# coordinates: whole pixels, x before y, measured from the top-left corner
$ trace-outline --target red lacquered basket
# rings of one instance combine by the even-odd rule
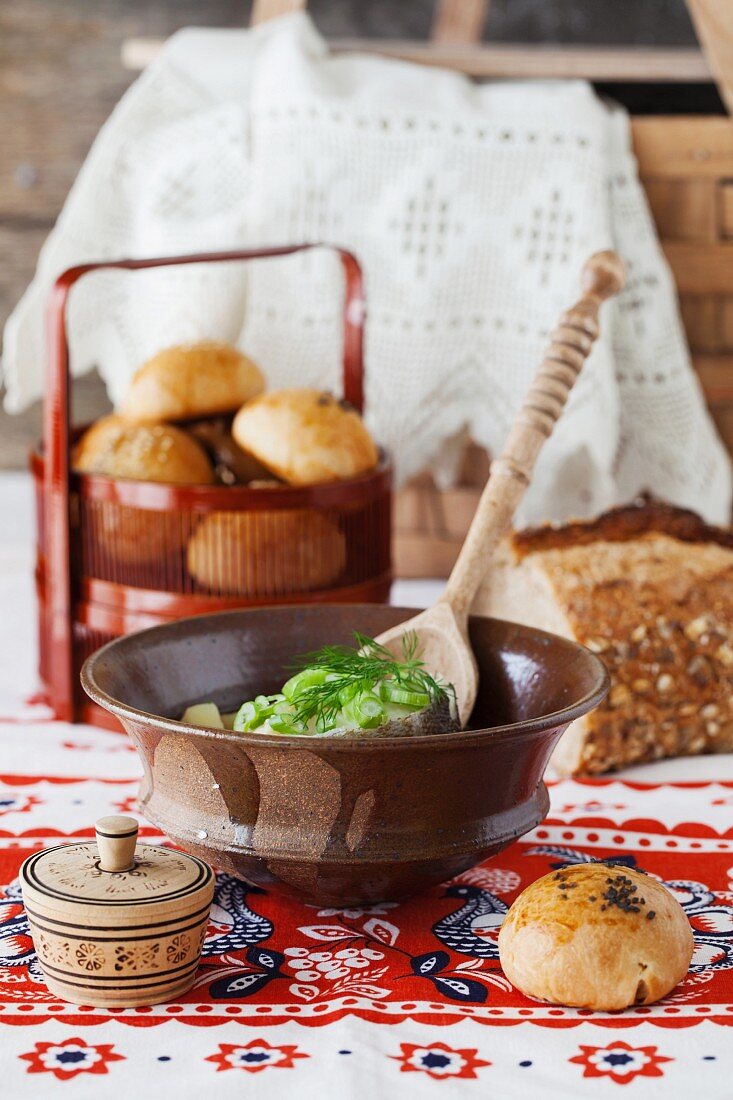
[[[384,455],[375,471],[356,478],[312,487],[178,486],[73,473],[69,450],[75,436],[69,425],[69,360],[65,306],[72,286],[85,274],[104,269],[135,270],[184,264],[239,261],[281,256],[328,245],[304,244],[189,256],[93,263],[71,268],[57,279],[48,306],[48,356],[42,452],[30,455],[36,490],[38,529],[36,583],[38,593],[40,674],[56,717],[70,721],[87,721],[117,728],[116,722],[82,695],[78,671],[89,654],[112,638],[147,626],[198,613],[264,604],[316,602],[384,602],[391,582],[391,468]],[[346,400],[363,412],[363,326],[365,312],[361,269],[354,255],[337,247],[345,277],[343,321],[343,390]]]

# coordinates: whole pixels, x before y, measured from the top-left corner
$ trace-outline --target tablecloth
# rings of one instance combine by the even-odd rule
[[[178,1003],[133,1010],[108,1010],[62,1004],[47,993],[35,958],[17,885],[17,868],[28,853],[65,839],[91,836],[95,818],[109,812],[134,812],[140,765],[124,735],[55,722],[35,690],[35,626],[30,577],[30,488],[24,476],[0,476],[0,605],[4,611],[0,645],[0,1059],[5,1090],[13,1097],[173,1096],[186,1100],[214,1088],[218,1095],[329,1097],[484,1096],[487,1092],[552,1099],[617,1095],[682,1097],[697,1089],[713,1100],[733,1097],[733,826],[733,759],[702,758],[635,769],[605,780],[552,782],[550,815],[534,832],[484,864],[410,902],[339,910],[304,906],[221,875],[196,987]],[[538,1004],[514,992],[500,970],[496,940],[503,913],[522,887],[554,866],[590,857],[614,857],[659,877],[677,894],[692,924],[696,943],[691,973],[663,1003],[615,1014],[598,1014]],[[402,584],[397,599],[415,603],[431,592]],[[164,840],[143,823],[144,836]]]

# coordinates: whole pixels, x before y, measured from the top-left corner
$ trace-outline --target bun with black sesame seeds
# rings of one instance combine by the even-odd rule
[[[602,861],[568,866],[544,876],[527,887],[512,904],[499,934],[500,961],[507,977],[523,994],[538,1000],[575,1007],[609,1011],[653,1003],[668,994],[687,973],[692,956],[693,940],[690,925],[678,901],[664,885],[641,872]]]

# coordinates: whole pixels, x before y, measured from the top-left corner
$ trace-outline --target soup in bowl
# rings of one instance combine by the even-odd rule
[[[307,902],[342,906],[404,898],[454,876],[501,850],[541,822],[550,803],[542,778],[553,747],[568,725],[600,703],[608,688],[608,675],[602,662],[585,647],[545,632],[489,618],[471,618],[470,635],[480,674],[478,699],[467,728],[398,736],[331,736],[264,731],[240,732],[191,725],[180,720],[187,708],[206,699],[222,713],[235,712],[243,700],[279,692],[298,655],[328,645],[352,645],[354,630],[372,638],[415,613],[411,610],[373,605],[335,605],[246,609],[184,619],[114,640],[89,658],[81,673],[86,694],[120,720],[135,744],[145,769],[139,797],[142,814],[185,850],[250,883],[289,894]]]

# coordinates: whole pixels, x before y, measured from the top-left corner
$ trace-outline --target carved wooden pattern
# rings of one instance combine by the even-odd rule
[[[194,982],[207,926],[214,885],[213,871],[199,859],[152,845],[136,845],[137,822],[129,817],[102,818],[97,824],[97,845],[90,843],[63,845],[33,854],[21,867],[21,888],[35,947],[50,993],[72,1003],[124,1007],[154,1004],[182,995]]]

